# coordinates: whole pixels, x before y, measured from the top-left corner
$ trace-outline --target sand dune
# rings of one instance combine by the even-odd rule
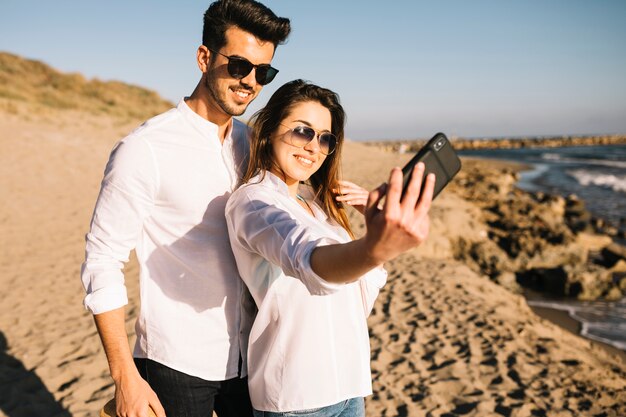
[[[616,357],[534,315],[520,296],[514,295],[451,258],[456,238],[484,233],[478,208],[451,192],[442,194],[433,208],[432,233],[426,245],[389,264],[390,278],[370,319],[375,395],[367,400],[368,416],[572,416],[579,415],[626,416],[626,365]],[[0,416],[93,416],[113,394],[113,386],[91,316],[82,307],[83,290],[78,276],[83,257],[84,239],[107,157],[113,144],[138,123],[120,124],[109,118],[66,112],[55,117],[39,118],[0,113],[0,242],[3,249],[0,255]],[[350,142],[345,153],[345,177],[371,188],[385,180],[389,167],[402,164],[407,156],[381,152]],[[136,263],[129,263],[127,279],[131,301],[127,322],[130,334],[138,300]],[[352,213],[357,229],[362,229],[361,219]]]

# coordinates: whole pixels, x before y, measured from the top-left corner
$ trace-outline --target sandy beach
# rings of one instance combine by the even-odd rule
[[[626,364],[623,353],[606,349],[575,334],[532,312],[524,298],[458,259],[459,241],[481,241],[488,235],[484,209],[466,195],[471,184],[456,183],[437,198],[432,210],[431,236],[425,245],[388,264],[389,279],[370,318],[374,395],[366,399],[367,416],[626,416]],[[0,107],[0,244],[3,249],[0,255],[0,417],[94,416],[113,394],[113,386],[92,317],[82,306],[83,291],[78,274],[84,254],[84,240],[106,160],[114,143],[140,123],[140,119],[91,114],[69,109],[36,115],[4,105]],[[371,188],[385,181],[390,167],[402,165],[410,156],[391,153],[350,141],[344,151],[344,178]],[[138,302],[137,265],[132,259],[126,269],[130,301],[127,322],[131,335]],[[478,161],[465,161],[472,170],[501,170],[509,168]],[[357,231],[363,230],[363,222],[357,213],[350,212]]]

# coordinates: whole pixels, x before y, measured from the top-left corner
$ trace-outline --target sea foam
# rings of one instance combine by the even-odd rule
[[[542,153],[539,159],[554,163],[566,163],[573,164],[571,163],[580,164],[602,166],[622,169],[626,169],[626,161],[611,159],[605,159],[585,157],[578,157],[571,155],[564,155],[556,153]]]
[[[531,306],[547,308],[565,311],[575,320],[581,324],[580,334],[584,337],[602,342],[626,351],[626,298],[616,302],[598,301],[589,301],[583,302],[574,300],[568,301],[528,300],[528,304]]]
[[[600,174],[582,169],[567,171],[567,174],[576,179],[581,185],[586,186],[592,185],[611,189],[614,191],[626,192],[626,175]]]

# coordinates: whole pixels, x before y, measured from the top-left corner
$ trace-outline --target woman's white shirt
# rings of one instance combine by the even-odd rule
[[[248,380],[252,404],[257,410],[272,411],[291,411],[328,406],[349,398],[366,396],[372,393],[371,382],[369,337],[366,320],[380,289],[386,282],[387,272],[381,268],[374,269],[355,282],[347,284],[332,284],[315,274],[310,265],[311,252],[319,246],[351,241],[347,232],[335,222],[328,218],[320,207],[309,201],[314,217],[289,195],[286,183],[268,171],[263,178],[256,177],[233,193],[227,202],[226,217],[230,240],[239,272],[259,309],[250,334],[247,352],[248,360]]]

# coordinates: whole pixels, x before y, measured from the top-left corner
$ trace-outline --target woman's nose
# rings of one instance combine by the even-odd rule
[[[316,133],[314,138],[310,141],[307,144],[304,148],[306,150],[313,153],[317,153],[321,151],[321,149],[319,139],[319,134]]]

